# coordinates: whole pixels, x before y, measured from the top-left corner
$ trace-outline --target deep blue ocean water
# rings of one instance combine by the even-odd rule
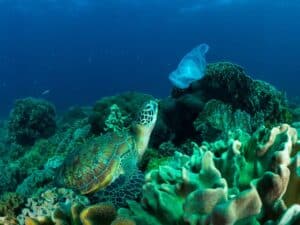
[[[127,91],[140,91],[159,97],[167,96],[170,92],[171,86],[167,75],[175,69],[181,58],[194,47],[201,43],[207,43],[210,47],[207,57],[208,62],[224,60],[240,64],[254,77],[271,83],[291,96],[299,96],[300,72],[300,1],[294,0],[200,0],[196,1],[182,0],[39,0],[0,0],[0,115],[6,117],[15,99],[30,96],[46,98],[54,103],[60,111],[72,105],[91,105],[101,97]],[[50,93],[42,95],[45,91]]]

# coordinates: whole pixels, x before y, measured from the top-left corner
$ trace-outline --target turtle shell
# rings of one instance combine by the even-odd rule
[[[126,173],[130,173],[130,171],[136,169],[138,157],[136,149],[136,144],[134,138],[128,133],[125,132],[121,134],[109,133],[96,138],[92,138],[77,149],[71,152],[60,169],[59,178],[61,184],[66,187],[79,190],[83,194],[93,193],[108,186],[122,174]]]

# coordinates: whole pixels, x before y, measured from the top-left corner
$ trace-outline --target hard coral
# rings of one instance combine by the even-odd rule
[[[208,65],[206,76],[196,84],[194,88],[203,90],[202,91],[204,98],[209,99],[217,99],[230,104],[235,109],[241,109],[253,115],[259,112],[264,114],[264,119],[272,124],[280,122],[291,122],[282,116],[286,115],[287,107],[286,97],[274,87],[267,83],[262,81],[253,79],[248,76],[242,67],[226,62],[222,63],[217,63]]]
[[[6,216],[4,217],[0,217],[0,225],[19,225],[17,221],[14,217]]]
[[[24,200],[21,196],[16,193],[12,192],[6,192],[0,196],[0,216],[12,216],[12,217],[16,216],[16,212],[20,209],[24,202]]]
[[[25,225],[135,225],[135,222],[130,219],[121,217],[117,217],[116,208],[115,210],[114,206],[108,203],[100,203],[93,205],[88,206],[84,206],[81,204],[75,203],[67,204],[58,206],[54,211],[51,216],[46,216],[34,218],[28,217],[25,220]]]
[[[95,225],[101,222],[101,225],[110,225],[113,220],[115,219],[116,215],[116,211],[113,205],[100,203],[99,204],[93,205],[86,208],[80,213],[80,220],[82,221],[83,225]]]
[[[22,225],[26,222],[27,225],[32,224],[51,224],[50,219],[55,214],[58,209],[65,211],[65,209],[69,209],[72,204],[79,204],[84,206],[89,204],[87,197],[81,196],[76,194],[71,190],[63,188],[55,188],[47,190],[38,196],[32,197],[27,199],[26,207],[22,209],[22,213],[18,215],[18,222]],[[33,218],[31,219],[24,220],[28,217]]]
[[[255,131],[262,122],[271,127],[278,123],[291,121],[291,114],[288,109],[285,96],[274,87],[266,82],[255,80],[248,76],[242,67],[228,62],[212,63],[207,66],[206,74],[202,79],[191,84],[189,88],[179,91],[173,88],[172,97],[167,101],[172,103],[167,105],[165,110],[162,108],[164,115],[165,121],[171,129],[175,131],[175,141],[179,142],[188,137],[193,139],[197,136],[193,127],[190,127],[197,117],[199,113],[206,113],[202,111],[210,100],[220,102],[227,106],[234,113],[238,111],[248,115],[252,121],[251,126]],[[216,130],[211,129],[212,134]]]
[[[10,138],[15,142],[24,145],[32,145],[37,139],[41,138],[45,138],[49,137],[54,134],[56,127],[55,117],[56,115],[55,111],[55,107],[47,101],[33,98],[24,98],[16,101],[14,107],[11,112],[8,124],[8,129]]]
[[[212,99],[206,103],[202,112],[200,112],[198,116],[194,122],[194,126],[197,132],[199,132],[202,138],[206,141],[214,141],[220,138],[225,137],[231,132],[235,132],[238,130],[245,133],[252,133],[253,129],[257,123],[257,121],[244,111],[239,110],[235,110],[229,105],[222,102],[218,100]]]

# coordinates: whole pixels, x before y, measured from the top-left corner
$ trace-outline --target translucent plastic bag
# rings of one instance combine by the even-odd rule
[[[187,88],[193,81],[198,80],[204,75],[206,66],[206,62],[205,55],[209,49],[208,45],[204,43],[194,48],[193,50],[186,54],[180,62],[176,70],[171,73],[170,72],[169,78],[173,85],[178,88],[183,89]]]

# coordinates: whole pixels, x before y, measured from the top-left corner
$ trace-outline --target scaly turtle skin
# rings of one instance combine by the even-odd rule
[[[108,133],[104,135],[92,139],[83,144],[80,148],[72,152],[66,159],[59,172],[59,183],[66,187],[79,190],[83,194],[87,194],[94,193],[110,185],[118,178],[122,175],[130,177],[134,173],[137,171],[137,164],[143,155],[147,147],[151,133],[155,125],[157,119],[158,105],[156,101],[151,100],[146,102],[139,112],[137,120],[132,125],[131,132]]]

